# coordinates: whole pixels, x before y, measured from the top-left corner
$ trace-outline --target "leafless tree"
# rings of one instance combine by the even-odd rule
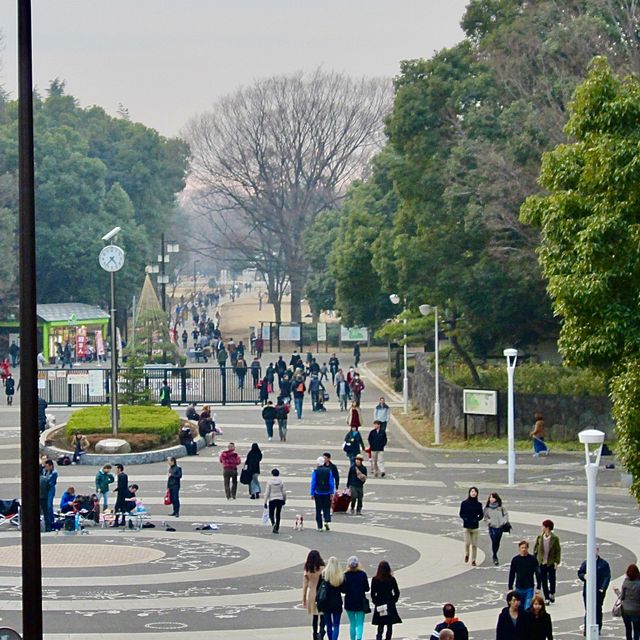
[[[291,321],[301,321],[301,300],[308,270],[303,248],[304,232],[321,211],[335,206],[349,182],[365,173],[370,158],[383,144],[383,119],[391,105],[392,94],[390,81],[378,79],[354,80],[344,75],[317,70],[311,74],[298,73],[261,80],[219,100],[211,111],[193,119],[188,125],[186,135],[192,147],[192,176],[199,190],[207,196],[209,216],[225,211],[234,215],[234,222],[247,230],[242,251],[249,254],[254,248],[269,251],[260,254],[274,265],[273,254],[281,255],[291,289]]]

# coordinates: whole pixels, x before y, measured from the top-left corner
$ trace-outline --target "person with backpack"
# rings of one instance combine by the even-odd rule
[[[349,459],[351,467],[355,462],[355,458],[364,448],[364,443],[357,426],[352,426],[344,438],[343,449]]]
[[[317,531],[323,531],[323,517],[324,519],[324,529],[329,531],[329,525],[331,521],[331,498],[335,491],[335,484],[333,476],[330,469],[325,464],[325,458],[321,456],[316,459],[317,468],[312,472],[310,495],[315,503]]]
[[[169,465],[168,469],[167,490],[168,490],[173,508],[172,513],[168,515],[179,518],[180,506],[179,494],[180,490],[182,475],[183,475],[181,467],[177,465],[177,461],[175,457],[171,457],[167,460]]]
[[[340,621],[343,609],[342,594],[345,590],[345,575],[336,557],[333,556],[328,559],[327,566],[323,569],[316,593],[316,604],[319,611],[323,614],[327,633],[327,640],[338,640]]]
[[[285,401],[283,397],[279,397],[275,409],[276,415],[276,419],[278,423],[278,428],[280,440],[286,442],[287,437],[288,417],[290,409],[289,403]]]
[[[160,393],[160,405],[171,409],[171,388],[168,384],[167,380],[165,379],[161,388]]]
[[[299,374],[294,377],[293,384],[293,388],[294,404],[297,416],[299,420],[302,419],[304,396],[306,388],[302,374]]]
[[[276,409],[273,405],[273,401],[268,400],[266,404],[262,410],[262,418],[265,424],[268,440],[272,442],[273,436],[273,431],[274,423],[276,419]]]

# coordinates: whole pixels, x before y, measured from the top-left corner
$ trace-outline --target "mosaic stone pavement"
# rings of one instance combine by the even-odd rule
[[[307,403],[302,421],[290,416],[288,442],[268,442],[258,407],[216,407],[217,421],[225,429],[218,446],[179,461],[184,471],[181,519],[170,518],[162,500],[166,485],[166,464],[128,466],[130,482],[136,482],[156,528],[137,531],[90,528],[87,535],[43,534],[45,633],[52,640],[89,638],[228,639],[251,638],[293,640],[311,638],[310,618],[301,604],[302,565],[309,549],[319,549],[324,558],[335,554],[342,562],[355,553],[370,577],[381,559],[390,561],[401,588],[399,611],[404,623],[394,628],[394,639],[424,640],[441,618],[442,603],[452,601],[475,640],[494,638],[495,622],[506,592],[509,562],[522,538],[533,541],[543,519],[552,517],[562,541],[563,561],[558,571],[557,602],[549,608],[558,638],[581,638],[583,607],[576,571],[586,552],[586,489],[581,457],[555,454],[541,459],[519,454],[517,487],[506,487],[507,468],[497,462],[502,455],[432,451],[415,448],[393,423],[389,427],[389,446],[386,453],[387,478],[368,479],[362,517],[336,514],[330,532],[316,532],[308,486],[316,456],[331,450],[345,483],[348,466],[340,445],[348,428],[332,397],[327,413],[312,413]],[[247,488],[240,484],[236,501],[225,500],[218,456],[228,440],[234,440],[243,459],[253,442],[258,442],[263,452],[261,480],[263,486],[272,467],[279,467],[289,493],[279,536],[261,522],[262,502],[248,499]],[[627,565],[637,559],[640,547],[638,507],[617,484],[619,473],[602,469],[599,476],[598,532],[602,555],[610,561],[617,585]],[[514,526],[513,534],[504,537],[498,567],[491,562],[489,537],[482,528],[477,568],[465,564],[459,506],[470,485],[478,485],[483,499],[492,490],[501,494]],[[20,627],[21,580],[16,551],[20,534],[0,528],[0,625]],[[9,498],[19,494],[17,409],[1,408],[0,417],[0,496]],[[95,468],[83,465],[60,468],[58,495],[70,484],[81,492],[92,491]],[[368,423],[380,391],[368,375],[362,411]],[[624,637],[621,623],[606,613],[603,636]],[[305,517],[304,531],[293,531],[296,514]],[[400,411],[398,396],[386,392],[394,411]],[[64,422],[70,410],[55,408],[58,422]],[[217,531],[195,530],[206,523],[219,525]],[[369,618],[365,638],[376,637]],[[604,611],[610,611],[614,596],[611,589]],[[345,615],[340,637],[349,637]],[[165,531],[165,521],[177,531]]]

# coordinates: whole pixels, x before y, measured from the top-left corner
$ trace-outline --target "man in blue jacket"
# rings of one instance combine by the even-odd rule
[[[323,530],[323,517],[324,519],[324,529],[329,530],[329,524],[331,521],[331,500],[332,496],[335,492],[335,483],[330,469],[325,464],[325,458],[321,456],[316,459],[317,468],[312,473],[310,492],[311,498],[314,500],[316,509],[316,520],[318,532]]]
[[[596,621],[600,631],[602,630],[603,618],[603,613],[602,609],[606,594],[608,588],[611,580],[611,571],[609,563],[600,557],[599,547],[596,547],[596,554],[597,558],[596,563]],[[581,565],[578,571],[578,577],[583,583],[583,599],[586,608],[586,578],[587,564],[585,560]],[[585,620],[585,630],[583,634],[586,635],[586,617]]]

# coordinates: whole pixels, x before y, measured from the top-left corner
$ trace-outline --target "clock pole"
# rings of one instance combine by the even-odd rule
[[[115,272],[110,271],[110,289],[111,305],[110,314],[111,318],[110,322],[111,326],[111,415],[112,437],[116,438],[118,434],[118,415],[117,392],[117,373],[118,351],[117,341],[116,322],[115,295]]]

